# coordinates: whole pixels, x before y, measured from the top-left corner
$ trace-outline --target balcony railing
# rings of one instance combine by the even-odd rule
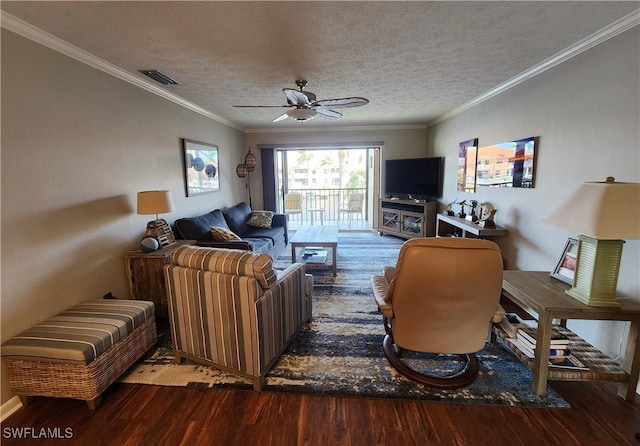
[[[294,226],[297,224],[319,224],[322,220],[325,224],[330,223],[357,221],[362,222],[367,221],[367,211],[366,188],[310,189],[292,188],[287,191],[288,194],[300,194],[300,210],[294,213],[290,213],[289,220]],[[349,200],[355,194],[362,194],[363,199],[360,203],[360,208],[355,207],[353,201],[350,206]],[[283,212],[287,213],[288,210],[283,208]],[[351,212],[345,211],[351,207]]]

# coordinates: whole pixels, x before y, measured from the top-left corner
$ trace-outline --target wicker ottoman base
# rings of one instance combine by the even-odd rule
[[[152,316],[125,337],[87,365],[69,364],[7,359],[9,379],[13,391],[19,396],[24,404],[28,404],[30,396],[45,396],[78,399],[86,401],[91,410],[95,410],[100,404],[102,392],[147,351],[157,340],[155,320]]]

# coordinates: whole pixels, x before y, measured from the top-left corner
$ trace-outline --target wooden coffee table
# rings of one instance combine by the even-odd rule
[[[290,241],[292,252],[292,263],[295,263],[297,259],[297,254],[296,250],[300,248],[314,247],[329,248],[332,252],[331,256],[332,262],[330,263],[312,264],[308,262],[307,267],[310,269],[331,269],[335,278],[337,271],[337,249],[338,227],[330,225],[322,226],[301,226],[294,234]]]

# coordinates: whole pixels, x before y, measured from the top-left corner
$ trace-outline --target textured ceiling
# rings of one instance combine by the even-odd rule
[[[340,126],[424,124],[492,89],[609,25],[638,8],[639,2],[481,2],[249,2],[245,1],[227,2],[204,1],[194,2],[23,2],[1,1],[2,10],[137,76],[140,69],[158,69],[181,84],[163,88],[245,129]],[[308,79],[307,90],[316,93],[318,100],[361,95],[371,102],[360,108],[342,109],[342,120],[329,122],[316,119],[300,124],[288,119],[277,123],[270,122],[285,109],[235,109],[232,105],[282,105],[286,103],[282,87],[294,87],[297,78]]]

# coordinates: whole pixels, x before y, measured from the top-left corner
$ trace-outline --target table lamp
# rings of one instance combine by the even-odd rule
[[[573,285],[566,293],[585,304],[600,307],[619,307],[616,297],[617,283],[624,239],[640,239],[640,183],[615,182],[614,177],[608,177],[605,182],[585,182],[573,193],[565,203],[543,220],[549,223],[569,229],[579,234],[578,252]]]
[[[165,247],[175,243],[175,238],[170,227],[164,219],[159,219],[157,214],[167,213],[174,210],[172,199],[169,190],[155,190],[151,191],[146,191],[138,192],[137,197],[137,214],[144,215],[150,215],[155,214],[156,219],[147,223],[146,231],[143,237],[152,237],[158,240],[161,246]]]

